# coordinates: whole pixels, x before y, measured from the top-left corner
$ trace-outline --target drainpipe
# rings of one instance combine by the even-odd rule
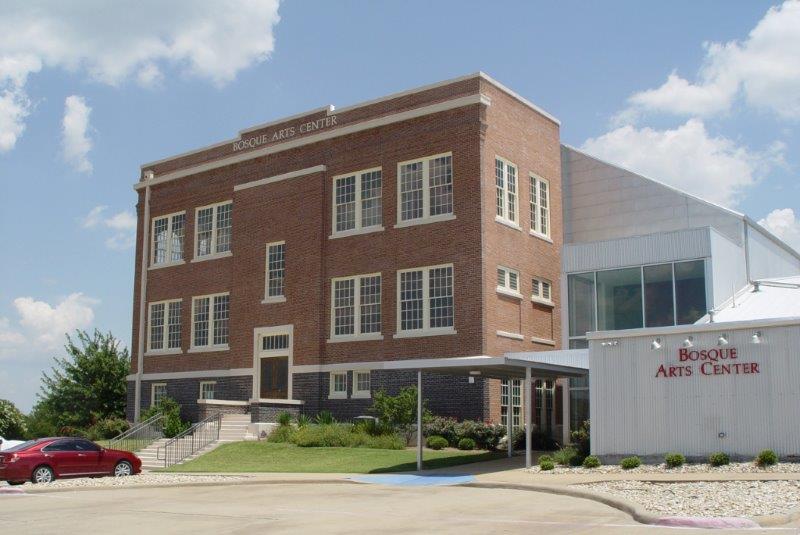
[[[144,178],[148,183],[145,189],[145,195],[143,212],[142,251],[140,267],[140,275],[138,329],[137,352],[137,370],[135,382],[135,396],[134,421],[138,422],[140,419],[141,407],[141,387],[143,371],[143,362],[145,343],[145,320],[147,276],[147,271],[149,251],[150,207],[150,195],[151,191],[149,183],[154,177],[154,172],[149,170],[144,172]]]

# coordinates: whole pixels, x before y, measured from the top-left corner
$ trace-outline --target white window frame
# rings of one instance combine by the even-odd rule
[[[187,224],[186,215],[186,210],[162,215],[151,218],[150,245],[150,256],[149,269],[155,269],[183,264],[185,263],[186,235],[186,228]],[[156,263],[156,242],[155,227],[156,221],[167,218],[167,247],[165,256],[168,260]],[[183,247],[180,260],[171,260],[173,249],[172,230],[173,232],[174,217],[184,215],[184,226]]]
[[[383,209],[380,224],[365,226],[362,225],[362,185],[363,175],[377,171],[381,172],[381,195],[380,200],[382,206],[383,200],[383,191],[385,183],[382,167],[375,167],[347,173],[340,174],[333,177],[332,186],[332,191],[331,234],[328,239],[333,239],[362,234],[384,231],[383,220]],[[355,225],[353,229],[338,231],[336,229],[337,208],[336,199],[336,184],[339,179],[345,178],[355,176]]]
[[[548,306],[552,307],[554,306],[553,295],[553,283],[548,279],[540,277],[533,277],[532,280],[531,301]],[[544,297],[543,289],[545,285],[549,286],[550,299]],[[539,291],[540,295],[535,294],[536,287],[538,282]]]
[[[495,170],[498,161],[503,162],[503,188],[497,188],[495,175],[495,221],[504,225],[508,226],[517,230],[521,230],[519,223],[519,201],[520,197],[519,186],[519,169],[517,165],[510,161],[495,154]],[[515,177],[514,208],[513,219],[509,217],[509,202],[508,171],[508,167],[513,167],[515,171],[514,175]],[[502,215],[496,214],[496,197],[498,190],[502,191],[503,211]]]
[[[163,387],[164,389],[164,397],[168,396],[167,395],[167,383],[166,383],[160,382],[162,383],[152,383],[151,386],[151,392],[150,405],[151,407],[155,405],[156,404],[155,399],[155,395],[156,387]]]
[[[361,333],[361,279],[369,277],[381,277],[381,324],[384,318],[383,309],[383,278],[381,272],[376,273],[362,274],[352,276],[332,278],[330,284],[330,295],[331,297],[329,310],[330,314],[330,336],[327,342],[330,343],[356,341],[383,340],[382,330],[375,333]],[[335,282],[344,280],[354,280],[354,334],[335,335]]]
[[[371,398],[371,390],[372,386],[371,377],[371,370],[367,369],[357,369],[352,371],[352,398],[357,399],[367,399]],[[358,374],[366,374],[368,377],[369,387],[365,390],[360,390],[358,383]]]
[[[348,395],[348,371],[331,371],[329,374],[329,399],[347,399]],[[344,376],[344,391],[335,391],[335,376]]]
[[[523,297],[520,289],[521,283],[520,274],[518,270],[507,267],[498,264],[497,268],[498,282],[496,289],[497,293],[519,299]],[[516,276],[517,288],[513,289],[511,285],[512,274]],[[504,277],[504,283],[499,285],[499,275],[502,270]]]
[[[429,161],[439,158],[447,157],[451,157],[451,168],[454,167],[452,151],[444,153],[398,162],[397,167],[396,184],[396,195],[397,221],[393,228],[402,228],[417,225],[433,223],[452,220],[456,219],[455,211],[455,173],[453,169],[452,181],[453,185],[453,210],[449,213],[439,214],[433,216],[429,215],[430,211],[430,176]],[[422,190],[423,194],[423,201],[422,206],[423,216],[418,218],[402,220],[402,218],[401,168],[404,165],[422,162],[423,182]]]
[[[397,271],[396,282],[396,332],[392,338],[407,338],[444,335],[453,335],[458,333],[455,328],[456,320],[456,285],[454,264],[444,264],[404,269]],[[452,276],[453,310],[453,326],[432,328],[430,326],[430,290],[429,286],[431,270],[439,268],[447,268],[451,268]],[[423,298],[423,327],[419,329],[402,330],[401,325],[401,273],[422,271],[423,275],[422,280]]]
[[[530,234],[535,236],[552,242],[551,235],[551,219],[550,215],[551,207],[551,194],[550,181],[539,176],[533,173],[529,173],[530,183],[529,199],[531,220],[530,225]],[[546,232],[542,232],[540,215],[541,213],[541,191],[540,184],[542,183],[546,184],[546,189],[547,193],[546,198]]]
[[[228,335],[230,340],[230,292],[222,292],[220,293],[192,296],[191,319],[190,325],[191,331],[191,344],[188,352],[193,353],[202,352],[225,351],[229,350],[229,344],[213,344],[214,320],[213,314],[214,304],[214,298],[221,296],[228,296],[229,331]],[[209,297],[208,332],[208,345],[198,346],[195,343],[195,310],[197,300]]]
[[[285,294],[286,288],[286,241],[277,241],[275,242],[266,243],[265,264],[265,286],[263,304],[278,303],[285,302],[286,298]],[[271,248],[279,245],[283,245],[283,252],[284,256],[283,261],[284,280],[283,285],[283,293],[280,295],[270,296],[269,293],[270,269],[269,263],[270,251]]]
[[[176,348],[169,348],[169,305],[172,303],[182,303],[182,299],[174,299],[170,300],[166,300],[151,302],[147,304],[147,327],[146,349],[145,356],[178,354],[182,354],[182,345]],[[164,321],[161,328],[162,332],[163,348],[159,349],[151,349],[151,334],[152,313],[153,305],[164,304]],[[181,329],[181,341],[183,330],[183,307],[181,307],[181,312],[180,317],[181,321],[180,325]]]
[[[198,400],[204,400],[208,399],[212,400],[216,399],[216,393],[214,387],[212,390],[214,397],[208,398],[203,397],[203,390],[205,385],[211,385],[215,387],[217,381],[201,381],[199,385],[199,395]]]
[[[288,357],[288,372],[287,399],[273,400],[283,403],[290,403],[293,399],[293,328],[293,324],[265,327],[256,327],[253,332],[254,337],[253,342],[253,363],[252,400],[263,400],[260,396],[261,372],[261,359],[272,357]],[[266,336],[275,336],[277,335],[289,335],[288,348],[264,350],[262,344],[262,339]]]
[[[234,203],[231,199],[220,202],[206,205],[195,208],[194,229],[193,252],[193,257],[191,262],[197,262],[232,256],[233,226],[231,220],[231,249],[223,252],[216,252],[217,244],[217,214],[219,207]],[[211,253],[199,256],[198,251],[199,228],[198,221],[199,211],[211,208],[213,209],[212,214],[212,220]],[[232,214],[232,207],[231,208],[231,216]]]

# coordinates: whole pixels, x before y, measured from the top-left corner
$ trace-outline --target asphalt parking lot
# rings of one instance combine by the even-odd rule
[[[7,533],[52,533],[79,532],[113,534],[142,533],[314,533],[415,533],[428,532],[451,533],[606,533],[611,534],[676,533],[674,529],[645,526],[634,522],[627,514],[594,501],[529,491],[459,487],[455,486],[415,488],[345,483],[315,484],[273,484],[156,488],[126,488],[0,495],[0,524]],[[762,533],[796,533],[793,529],[779,530],[773,529]],[[683,529],[680,534],[703,532]],[[753,534],[762,530],[748,530],[739,532]]]

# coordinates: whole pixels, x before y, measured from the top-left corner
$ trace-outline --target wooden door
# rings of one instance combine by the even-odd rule
[[[288,357],[267,357],[260,360],[260,398],[265,399],[288,399]]]

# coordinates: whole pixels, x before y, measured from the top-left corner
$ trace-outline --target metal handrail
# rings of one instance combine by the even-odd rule
[[[142,449],[154,441],[163,438],[163,423],[164,418],[163,414],[158,413],[144,421],[137,424],[128,430],[109,440],[107,447],[117,449],[124,449],[130,451],[136,451]]]
[[[222,413],[216,413],[195,424],[157,448],[156,456],[157,460],[164,461],[164,467],[173,466],[219,439],[222,417]]]

